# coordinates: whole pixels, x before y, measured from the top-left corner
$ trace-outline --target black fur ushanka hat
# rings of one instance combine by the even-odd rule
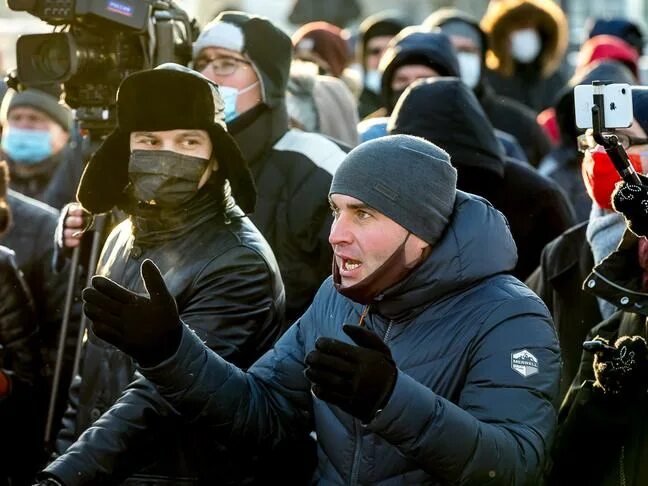
[[[93,213],[102,213],[125,201],[124,190],[128,184],[128,165],[130,153],[130,132],[135,131],[160,131],[180,129],[202,129],[209,134],[213,147],[212,157],[218,160],[220,173],[229,181],[233,197],[245,213],[253,212],[256,201],[256,191],[252,175],[234,139],[227,131],[224,119],[224,105],[216,84],[191,69],[176,64],[168,63],[151,70],[141,71],[128,76],[121,84],[117,96],[117,128],[109,134],[91,158],[84,170],[77,192],[77,198],[85,209]],[[216,197],[222,197],[221,191]]]

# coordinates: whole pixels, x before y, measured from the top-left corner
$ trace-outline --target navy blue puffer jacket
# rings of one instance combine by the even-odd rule
[[[320,335],[351,342],[342,331],[342,323],[356,323],[363,308],[336,292],[330,279],[323,284],[310,308],[246,374],[209,350],[186,328],[177,354],[155,367],[141,370],[155,384],[162,395],[188,420],[202,425],[216,436],[238,443],[242,441],[273,442],[311,426],[317,432],[319,461],[313,481],[330,484],[496,484],[509,485],[538,484],[546,450],[555,426],[555,401],[559,377],[559,351],[551,319],[545,306],[525,285],[506,273],[516,265],[516,249],[504,218],[486,200],[458,192],[453,219],[426,261],[405,279],[388,290],[372,304],[365,325],[383,338],[390,348],[399,371],[394,391],[384,409],[366,426],[338,408],[314,397],[304,373],[304,359]]]

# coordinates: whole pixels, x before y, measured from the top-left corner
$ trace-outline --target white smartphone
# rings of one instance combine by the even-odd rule
[[[632,90],[630,85],[622,83],[594,86],[592,84],[578,85],[574,87],[574,103],[576,123],[577,127],[582,129],[591,128],[593,127],[591,108],[594,104],[593,97],[595,88],[599,88],[603,95],[604,105],[604,128],[608,129],[629,127],[632,123],[633,119]]]

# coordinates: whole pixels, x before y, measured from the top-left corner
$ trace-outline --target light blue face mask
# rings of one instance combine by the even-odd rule
[[[51,156],[53,152],[52,147],[52,137],[50,132],[46,130],[42,130],[22,129],[8,126],[2,135],[1,146],[6,155],[15,163],[30,164],[36,164]]]
[[[218,89],[223,100],[224,106],[224,118],[226,123],[229,123],[240,115],[236,108],[236,104],[238,96],[247,92],[255,87],[258,83],[258,81],[241,90],[231,87],[219,85]]]

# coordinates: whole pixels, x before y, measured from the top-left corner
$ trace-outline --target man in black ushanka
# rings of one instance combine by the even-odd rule
[[[85,209],[95,214],[119,207],[129,216],[111,232],[104,246],[96,272],[135,292],[146,292],[140,280],[140,264],[146,257],[156,260],[187,324],[211,349],[245,369],[270,348],[282,331],[284,312],[284,291],[276,261],[266,241],[244,214],[254,209],[256,194],[251,174],[224,122],[223,103],[216,85],[200,74],[178,65],[168,64],[132,75],[123,81],[117,98],[118,128],[111,133],[87,165],[78,190],[78,199]],[[85,355],[80,375],[73,380],[70,405],[56,446],[60,455],[47,469],[45,475],[67,485],[92,484],[131,477],[130,485],[155,479],[155,484],[193,484],[215,477],[239,484],[255,473],[250,453],[240,454],[214,444],[213,437],[182,422],[149,382],[141,378],[131,386],[135,390],[115,403],[128,384],[138,379],[133,359],[90,332],[85,347]],[[168,335],[154,340],[157,351],[176,343],[175,336]],[[140,366],[155,358],[146,354],[138,356]]]

